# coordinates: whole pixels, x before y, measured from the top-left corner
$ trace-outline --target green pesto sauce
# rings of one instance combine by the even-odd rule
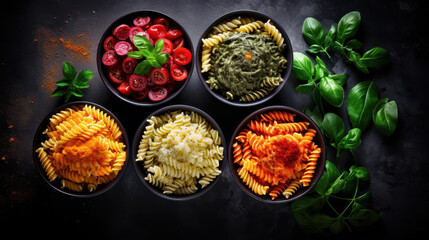
[[[272,39],[268,37],[258,34],[238,33],[226,38],[220,45],[213,55],[213,69],[220,91],[224,93],[229,91],[235,96],[240,96],[248,93],[260,88],[263,80],[268,77],[278,77],[284,66],[285,59]]]

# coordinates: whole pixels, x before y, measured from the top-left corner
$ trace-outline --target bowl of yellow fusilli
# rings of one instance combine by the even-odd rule
[[[139,127],[133,141],[133,163],[137,174],[147,188],[160,197],[172,200],[188,200],[201,196],[210,190],[218,180],[225,166],[224,161],[226,157],[225,146],[225,138],[218,124],[208,114],[197,108],[185,105],[171,105],[159,109],[148,116]]]
[[[105,108],[97,104],[85,101],[78,101],[62,105],[47,115],[40,124],[35,135],[33,143],[33,156],[35,164],[43,179],[53,188],[65,194],[76,197],[93,197],[105,192],[117,183],[122,175],[126,166],[129,149],[127,135],[123,126],[115,115]]]
[[[273,106],[263,108],[252,113],[239,124],[232,137],[229,147],[229,165],[235,180],[242,190],[255,199],[268,203],[282,203],[294,200],[310,191],[322,175],[325,164],[325,143],[320,130],[311,118],[296,109],[284,106]]]
[[[236,11],[223,15],[211,24],[201,36],[196,50],[197,71],[203,85],[210,94],[222,102],[236,106],[254,106],[267,101],[279,93],[284,86],[291,73],[293,58],[293,50],[287,33],[277,21],[263,14],[253,11]]]

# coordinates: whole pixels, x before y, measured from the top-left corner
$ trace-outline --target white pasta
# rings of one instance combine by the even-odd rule
[[[192,194],[200,188],[205,187],[215,179],[221,172],[219,169],[219,161],[223,161],[223,151],[222,140],[218,131],[212,128],[205,118],[194,112],[172,111],[161,115],[152,117],[147,120],[148,124],[145,129],[139,144],[136,161],[142,161],[145,169],[147,169],[147,174],[145,178],[149,183],[161,189],[164,194]]]

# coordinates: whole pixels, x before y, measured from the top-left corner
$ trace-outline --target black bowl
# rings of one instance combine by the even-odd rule
[[[97,65],[98,71],[103,82],[110,91],[116,96],[126,102],[138,106],[154,106],[162,104],[167,102],[171,100],[177,96],[186,86],[190,80],[193,72],[194,64],[194,51],[191,39],[185,29],[176,21],[172,18],[162,13],[156,11],[146,10],[144,11],[138,11],[127,14],[119,18],[109,25],[103,34],[99,42],[97,52]],[[112,35],[112,31],[120,24],[132,24],[133,19],[138,16],[150,16],[152,20],[156,17],[163,17],[169,20],[171,25],[176,26],[178,30],[180,30],[184,39],[184,46],[190,51],[192,55],[192,59],[190,63],[185,66],[188,72],[188,76],[185,80],[176,82],[174,90],[166,96],[166,98],[158,102],[150,101],[147,96],[144,100],[139,101],[134,99],[130,96],[124,95],[118,91],[115,84],[111,82],[108,76],[107,68],[102,62],[102,57],[105,51],[103,45],[104,41],[108,36]]]
[[[249,10],[242,10],[238,11],[234,11],[226,14],[222,16],[212,23],[201,36],[198,43],[196,53],[196,57],[197,71],[202,84],[209,93],[217,99],[224,103],[229,104],[234,106],[243,107],[253,106],[261,104],[269,100],[281,91],[284,86],[289,78],[292,69],[293,57],[293,51],[291,43],[287,33],[279,23],[273,19],[261,13]],[[250,102],[241,102],[237,100],[230,100],[228,99],[218,91],[210,89],[209,83],[207,85],[208,76],[208,72],[202,73],[202,63],[201,59],[202,55],[202,39],[207,37],[207,36],[211,31],[213,27],[217,25],[226,20],[231,19],[238,16],[245,17],[252,17],[256,20],[260,20],[264,23],[269,20],[281,33],[284,39],[284,44],[286,45],[283,52],[284,57],[287,59],[286,69],[282,71],[281,76],[284,80],[279,85],[266,96],[258,100]]]
[[[136,132],[133,140],[132,159],[133,164],[137,174],[145,186],[152,192],[156,195],[162,198],[171,200],[175,200],[180,201],[193,199],[201,196],[209,191],[216,183],[222,174],[223,174],[226,163],[227,155],[226,143],[224,135],[216,121],[206,113],[199,109],[191,106],[185,105],[170,105],[159,109],[149,115],[141,124]],[[170,111],[174,111],[179,110],[185,111],[194,112],[198,114],[204,118],[212,127],[218,131],[222,141],[222,146],[224,149],[223,160],[219,162],[219,167],[217,168],[223,172],[215,178],[209,185],[201,189],[200,187],[195,193],[186,195],[164,194],[160,188],[156,187],[148,182],[145,178],[147,176],[147,172],[143,165],[142,161],[136,161],[139,148],[139,145],[146,127],[148,124],[147,120],[154,116],[158,116]]]
[[[326,155],[325,144],[323,136],[320,130],[313,120],[309,117],[303,113],[293,108],[284,106],[270,106],[258,110],[252,113],[245,118],[237,127],[231,139],[228,151],[229,155],[229,164],[233,177],[235,181],[240,187],[243,191],[253,198],[263,202],[272,204],[279,203],[284,203],[288,202],[293,201],[304,195],[310,191],[318,181],[322,174],[325,166],[325,161]],[[272,200],[270,195],[260,195],[256,194],[248,187],[245,184],[240,177],[237,172],[238,164],[234,163],[233,154],[233,146],[236,137],[242,129],[246,126],[249,121],[253,119],[257,116],[262,113],[272,112],[273,111],[284,111],[289,112],[296,115],[294,118],[295,122],[300,121],[306,121],[310,123],[308,127],[317,131],[316,135],[312,140],[320,147],[322,151],[318,160],[316,169],[311,182],[308,187],[300,187],[291,197],[287,199],[283,196],[280,196]]]
[[[63,105],[57,108],[47,115],[40,124],[35,134],[33,141],[33,159],[36,166],[43,180],[51,187],[61,193],[71,196],[76,197],[80,197],[84,198],[97,196],[109,190],[119,181],[122,176],[124,172],[128,162],[129,150],[128,138],[125,129],[117,117],[112,113],[104,107],[92,102],[84,101],[75,101]],[[35,151],[41,146],[41,142],[43,142],[48,139],[43,132],[49,124],[51,116],[67,108],[75,106],[83,106],[85,105],[90,105],[95,107],[99,109],[108,114],[111,118],[115,120],[119,127],[122,132],[122,140],[126,147],[126,159],[124,164],[115,179],[107,184],[99,185],[95,191],[91,192],[86,189],[80,192],[72,191],[66,188],[61,188],[61,180],[58,178],[51,182],[50,182],[48,178],[45,170],[41,164],[38,155]]]

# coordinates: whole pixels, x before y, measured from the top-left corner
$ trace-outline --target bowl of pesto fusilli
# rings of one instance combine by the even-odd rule
[[[204,87],[216,98],[222,102],[236,106],[254,106],[267,101],[279,93],[290,76],[293,59],[293,51],[288,35],[278,22],[267,16],[257,12],[256,11],[235,11],[224,15],[212,23],[202,35],[197,47],[197,71]]]
[[[139,127],[133,141],[133,163],[137,174],[147,188],[160,197],[171,200],[186,200],[193,199],[202,195],[209,191],[217,181],[225,166],[224,161],[226,157],[225,146],[225,138],[218,124],[208,114],[197,108],[185,105],[171,105],[159,109],[148,116]]]

